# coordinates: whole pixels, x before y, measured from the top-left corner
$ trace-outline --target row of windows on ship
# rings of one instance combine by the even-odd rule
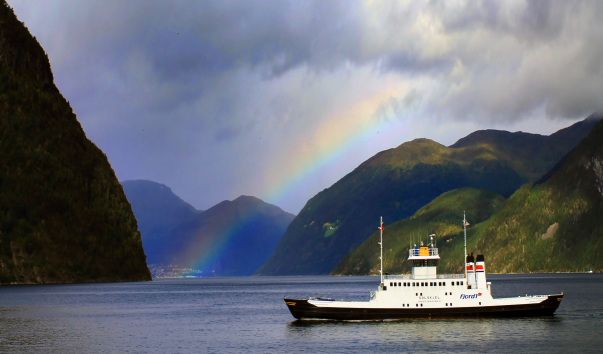
[[[390,282],[389,285],[391,287],[402,286],[406,287],[425,286],[446,286],[446,282]],[[456,281],[456,285],[458,286],[462,286],[463,285],[463,281]],[[455,286],[455,281],[451,281],[451,286]]]
[[[408,304],[402,304],[402,307],[410,307],[410,305]],[[452,303],[446,303],[445,306],[453,306]],[[416,307],[419,307],[419,304],[415,304]],[[423,304],[420,304],[420,307],[423,307]],[[479,304],[481,305],[481,301]]]

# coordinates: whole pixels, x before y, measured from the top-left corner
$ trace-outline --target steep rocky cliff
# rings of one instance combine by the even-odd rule
[[[0,283],[49,283],[151,280],[135,217],[120,185],[104,153],[88,140],[69,104],[56,88],[47,55],[4,0],[0,0]]]

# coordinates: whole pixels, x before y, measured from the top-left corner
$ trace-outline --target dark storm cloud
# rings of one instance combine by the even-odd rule
[[[266,170],[303,150],[310,156],[325,154],[323,136],[317,133],[324,122],[365,99],[382,122],[435,120],[503,126],[537,116],[577,119],[603,107],[603,1],[470,1],[466,2],[322,1],[104,1],[12,1],[11,5],[48,52],[57,85],[73,106],[88,136],[106,152],[120,179],[150,178],[171,185],[174,190],[196,190],[192,202],[203,209],[225,198],[246,194],[262,194],[245,188],[264,183]],[[360,161],[349,158],[350,163],[321,186],[313,180],[315,191],[323,189]],[[295,211],[306,200],[299,200],[288,210]],[[244,186],[237,174],[247,175]]]

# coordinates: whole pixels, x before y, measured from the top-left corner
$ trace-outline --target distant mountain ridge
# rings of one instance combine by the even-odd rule
[[[281,238],[294,216],[273,205],[264,202],[256,197],[241,196],[232,201],[224,201],[198,215],[193,221],[184,224],[173,230],[168,236],[177,256],[165,260],[165,262],[175,262],[183,260],[188,264],[195,264],[196,269],[201,269],[203,276],[211,275],[230,276],[244,276],[253,274],[268,258]]]
[[[194,275],[207,276],[230,275],[237,276],[250,275],[266,261],[294,216],[273,205],[266,203],[255,197],[242,196],[232,201],[223,201],[205,211],[198,211],[174,194],[168,186],[151,181],[138,180],[121,182],[139,222],[144,247],[154,276],[165,276],[165,270],[168,265],[178,268],[181,275],[193,270],[198,271]]]
[[[405,219],[443,193],[454,189],[468,187],[487,190],[507,197],[525,183],[534,181],[541,176],[578,143],[596,123],[596,119],[588,118],[547,137],[535,134],[482,131],[473,133],[449,147],[437,143],[427,139],[417,139],[403,144],[396,148],[382,151],[363,163],[336,183],[310,199],[291,224],[269,260],[255,273],[263,275],[329,274],[346,254],[358,246],[374,232],[374,221],[383,216],[385,220],[395,221]],[[537,152],[531,153],[532,147]]]
[[[121,181],[125,193],[131,205],[138,222],[144,248],[147,255],[147,263],[152,264],[162,260],[157,256],[163,253],[163,242],[161,239],[173,229],[181,224],[193,220],[195,216],[201,212],[174,194],[170,188],[165,185],[151,181],[143,180]]]
[[[603,118],[603,113],[594,113],[583,120],[547,136],[522,132],[511,132],[495,130],[480,130],[472,133],[453,144],[449,148],[463,148],[471,146],[479,146],[489,151],[495,156],[509,161],[514,170],[523,172],[530,182],[539,178],[554,165],[569,151],[567,147],[573,148],[588,134],[595,124]]]
[[[120,185],[104,153],[87,138],[69,104],[54,85],[50,64],[44,51],[4,0],[0,0],[0,167],[0,283],[59,283],[133,281],[151,280],[135,217]]]

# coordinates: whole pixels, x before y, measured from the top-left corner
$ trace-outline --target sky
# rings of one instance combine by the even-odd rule
[[[57,87],[70,103],[88,138],[105,152],[119,180],[147,179],[165,184],[197,209],[207,209],[223,200],[232,200],[241,195],[253,195],[296,215],[310,198],[327,188],[374,154],[417,138],[428,138],[448,146],[479,128],[550,134],[603,108],[603,1],[298,1],[153,1],[7,0],[49,56]]]

